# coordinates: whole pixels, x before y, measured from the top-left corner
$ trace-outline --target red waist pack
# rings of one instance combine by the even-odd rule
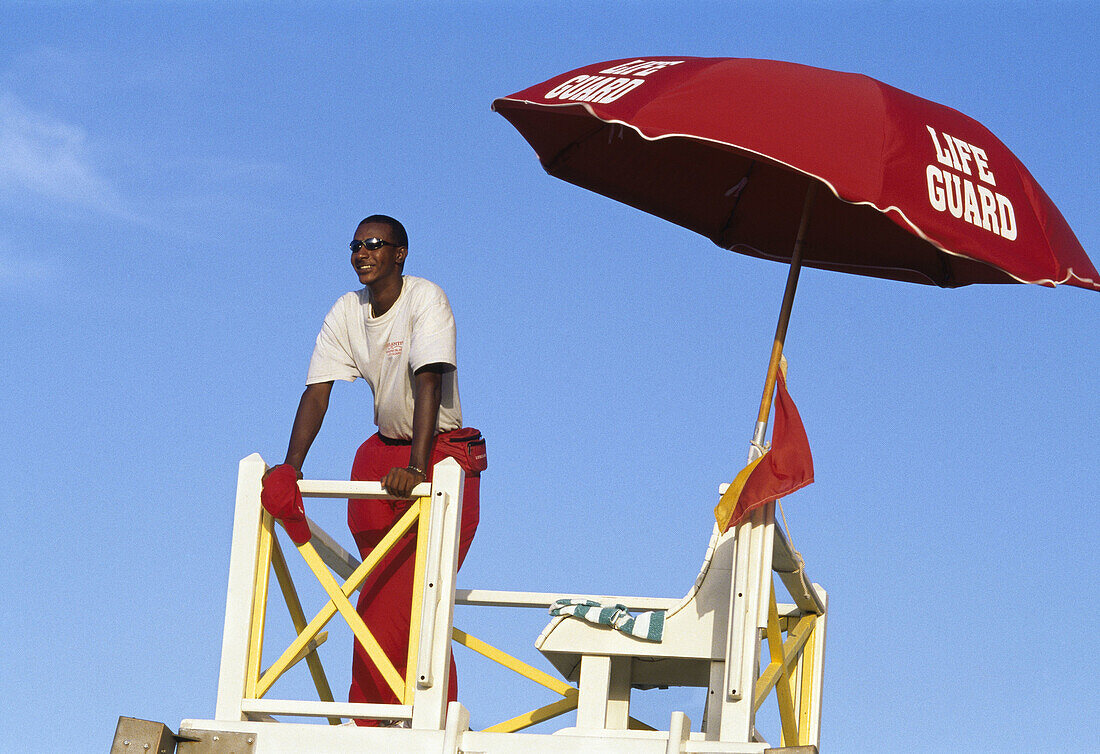
[[[487,457],[485,440],[479,430],[471,427],[465,427],[455,430],[439,434],[436,439],[438,445],[437,449],[456,460],[468,476],[477,476],[487,468]]]

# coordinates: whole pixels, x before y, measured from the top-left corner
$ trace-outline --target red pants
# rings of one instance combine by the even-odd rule
[[[398,672],[404,677],[406,673],[416,536],[416,527],[412,528],[390,551],[373,570],[361,589],[357,610]],[[372,500],[351,499],[348,508],[348,523],[361,555],[364,559],[410,506],[412,501]],[[408,466],[410,446],[385,441],[376,433],[360,446],[356,454],[351,474],[352,481],[379,481],[394,467]],[[360,645],[355,641],[349,702],[400,703],[380,672]],[[459,566],[463,562],[479,520],[479,476],[467,476],[464,484],[459,556]],[[457,681],[455,663],[451,658],[447,700],[454,701],[457,697]],[[433,443],[430,467],[446,457],[439,443]],[[376,725],[376,721],[356,720],[359,725]]]

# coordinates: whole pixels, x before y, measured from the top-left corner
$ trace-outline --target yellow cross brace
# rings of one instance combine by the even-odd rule
[[[797,722],[791,688],[790,667],[786,660],[774,587],[773,583],[770,595],[769,612],[766,630],[771,663],[779,665],[775,684],[776,696],[780,713],[781,728],[783,740],[788,742],[798,740]]]
[[[514,657],[491,645],[456,628],[453,628],[452,637],[458,643],[502,665],[534,682],[560,694],[566,697],[577,692],[574,687]]]
[[[576,709],[578,705],[578,691],[571,688],[571,693],[562,699],[497,724],[484,730],[484,732],[495,732],[512,733],[532,726],[544,721]]]
[[[799,735],[798,745],[808,745],[810,742],[809,738],[810,722],[813,710],[812,699],[814,673],[816,630],[816,624],[810,632],[802,652],[801,665],[801,681]]]
[[[351,629],[353,633],[370,658],[375,664],[398,699],[403,699],[405,691],[405,682],[348,599],[349,593],[345,594],[311,543],[307,542],[298,546],[299,551],[330,598],[330,603],[334,605]]]
[[[280,546],[277,540],[274,540],[271,562],[295,629],[299,634],[305,629],[307,622]],[[310,650],[305,657],[308,667],[320,700],[330,702],[334,700],[328,680],[316,650]],[[334,716],[327,719],[331,725],[340,725],[342,721]],[[324,633],[320,633],[306,645],[319,643]]]
[[[788,633],[787,641],[782,644],[784,658],[782,667],[789,673],[791,667],[798,659],[811,633],[817,617],[812,614],[805,614],[799,618],[793,630]],[[753,711],[757,710],[766,699],[771,688],[775,686],[780,674],[780,665],[773,660],[757,680],[754,690]]]
[[[347,597],[360,587],[372,570],[397,542],[415,523],[419,515],[420,505],[418,499],[355,570],[342,587],[337,585],[310,543],[299,546],[299,550],[324,587],[326,581],[318,570],[323,573],[333,590],[325,589],[331,598],[278,659],[259,680],[256,687],[256,698],[262,697],[289,666],[291,661],[301,650],[334,616],[338,610],[348,621],[347,611],[355,618],[348,622],[355,633],[354,619],[363,629],[367,629],[358,615],[350,606]],[[404,697],[404,683],[394,669],[392,674],[385,677],[399,699]],[[336,595],[341,595],[346,610],[339,610]],[[378,654],[382,654],[381,658],[393,671],[393,666],[379,649]],[[399,683],[400,691],[389,681],[394,677]],[[372,660],[378,663],[380,659],[371,655]],[[370,653],[368,646],[364,643],[364,648]],[[360,631],[355,634],[360,639]],[[369,636],[369,629],[364,633]]]

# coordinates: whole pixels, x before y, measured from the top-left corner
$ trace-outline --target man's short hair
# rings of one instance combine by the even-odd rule
[[[374,214],[362,220],[359,225],[374,223],[388,225],[393,233],[393,242],[401,246],[408,247],[408,238],[407,233],[404,227],[399,221],[392,217],[380,214]]]

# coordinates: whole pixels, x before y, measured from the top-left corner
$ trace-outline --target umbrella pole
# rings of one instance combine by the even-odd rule
[[[763,445],[772,403],[773,394],[794,298],[802,262],[803,246],[810,212],[814,201],[816,181],[811,179],[807,190],[799,227],[794,246],[782,304],[775,335],[761,403],[753,439],[753,448],[750,452],[750,461],[763,452]]]

